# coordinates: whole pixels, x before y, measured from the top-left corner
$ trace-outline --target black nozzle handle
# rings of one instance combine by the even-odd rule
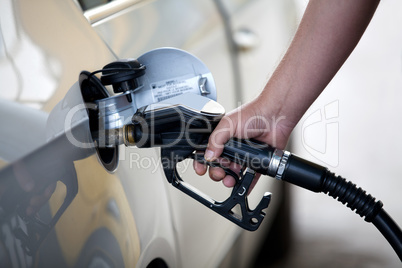
[[[272,162],[275,158],[276,153],[278,150],[264,143],[251,139],[248,140],[232,138],[225,144],[223,152],[221,156],[231,161],[247,167],[259,173],[266,175],[273,175],[274,173],[269,170],[273,167]]]

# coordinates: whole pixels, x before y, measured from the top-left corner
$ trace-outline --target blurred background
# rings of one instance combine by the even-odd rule
[[[402,160],[400,156],[402,145],[400,138],[402,134],[402,17],[398,15],[402,9],[402,2],[394,0],[381,2],[373,19],[356,49],[327,88],[306,113],[293,133],[290,148],[294,153],[328,167],[334,172],[350,180],[384,203],[385,210],[401,225],[402,221],[401,191],[402,187]],[[400,267],[400,262],[393,250],[373,225],[367,223],[348,208],[324,194],[316,194],[291,186],[292,231],[294,240],[287,258],[275,267]],[[308,1],[296,1],[299,19]]]

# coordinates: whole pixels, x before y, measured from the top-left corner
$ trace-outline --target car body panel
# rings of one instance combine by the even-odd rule
[[[5,247],[10,249],[10,257],[4,262],[13,266],[54,266],[67,267],[100,263],[144,267],[156,259],[160,259],[170,267],[229,266],[234,262],[221,263],[229,251],[238,253],[236,257],[249,264],[257,247],[267,232],[278,204],[274,198],[260,231],[248,233],[169,185],[159,164],[160,150],[119,146],[119,168],[112,174],[104,170],[93,151],[71,146],[65,124],[74,109],[83,103],[77,79],[82,70],[94,71],[119,58],[135,58],[152,49],[159,47],[177,47],[193,53],[207,65],[213,74],[218,90],[218,101],[229,111],[256,92],[247,91],[242,97],[238,90],[240,86],[256,88],[256,78],[257,62],[266,61],[258,56],[263,48],[259,47],[254,54],[234,49],[230,30],[247,22],[247,27],[253,28],[264,20],[255,20],[252,15],[256,7],[271,8],[264,0],[234,1],[242,3],[226,14],[232,17],[229,24],[220,4],[227,8],[225,1],[135,1],[119,1],[103,6],[106,16],[96,18],[94,9],[84,12],[75,1],[33,1],[6,0],[1,3],[0,14],[2,44],[0,58],[1,89],[0,125],[10,127],[0,129],[0,139],[9,146],[0,148],[1,165],[8,172],[13,171],[17,163],[48,161],[42,165],[37,165],[31,174],[54,175],[55,192],[38,214],[47,221],[54,217],[69,193],[69,188],[76,180],[78,191],[33,258],[21,251],[21,242],[12,235],[11,229],[25,224],[15,214],[1,220],[3,235],[7,236]],[[182,164],[185,179],[195,186],[218,200],[226,198],[231,191],[207,178],[195,175],[190,160]],[[278,185],[263,177],[250,197],[251,204],[256,204],[267,189],[277,194]],[[246,249],[235,242],[246,233],[250,238],[250,248]],[[86,111],[81,108],[84,135],[89,139]],[[250,72],[245,65],[249,61],[256,61]],[[59,177],[65,167],[67,174],[63,180]],[[45,155],[36,152],[50,152]],[[111,12],[107,7],[115,8]]]
[[[215,4],[211,1],[144,1],[139,8],[134,7],[120,14],[115,14],[110,18],[94,23],[94,28],[116,55],[120,58],[127,58],[150,49],[165,46],[178,47],[196,55],[206,64],[214,75],[218,92],[218,101],[228,109],[233,109],[235,105],[233,90],[233,75],[227,41],[224,33],[225,29]],[[180,250],[180,256],[183,267],[193,266],[197,264],[210,266],[216,264],[225,255],[228,248],[226,237],[236,237],[239,232],[237,227],[195,201],[172,187],[167,187],[177,237]],[[192,166],[190,161],[185,161],[184,167],[188,172],[183,177],[192,183],[198,182],[196,187],[202,190],[206,190],[211,196],[229,196],[230,190],[218,186],[205,177],[203,183],[199,177],[189,170]],[[130,161],[120,163],[120,171],[132,172],[135,176],[147,178],[152,174],[141,175],[141,165],[146,166],[145,161],[133,163],[140,169],[130,169]],[[130,148],[125,150],[128,158],[135,159],[137,154],[145,152]],[[196,243],[205,239],[206,234],[216,239],[208,241],[208,247],[203,243]],[[159,154],[150,157],[150,159],[160,159]],[[222,90],[224,84],[227,89]],[[206,261],[205,256],[210,256]]]

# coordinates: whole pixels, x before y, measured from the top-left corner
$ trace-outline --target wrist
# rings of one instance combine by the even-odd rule
[[[274,85],[269,82],[259,96],[255,100],[253,104],[256,108],[260,110],[260,114],[267,118],[269,120],[273,122],[281,120],[281,124],[285,125],[289,128],[293,129],[300,119],[304,112],[297,112],[297,105],[294,105],[295,101],[290,100],[289,93],[283,85],[283,87]]]

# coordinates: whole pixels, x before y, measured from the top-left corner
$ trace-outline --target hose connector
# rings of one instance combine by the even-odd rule
[[[274,177],[279,180],[281,180],[287,163],[290,155],[290,152],[281,150],[279,149],[275,149],[272,155],[270,163],[269,163],[267,175]]]
[[[286,151],[284,151],[280,162],[277,170],[275,178],[279,180],[282,180],[282,177],[284,173],[287,163],[291,154],[290,152]]]

